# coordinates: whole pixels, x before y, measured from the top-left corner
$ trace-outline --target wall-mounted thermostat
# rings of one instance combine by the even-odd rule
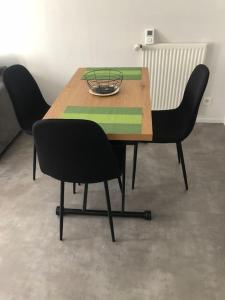
[[[149,28],[151,29],[146,29],[145,32],[145,44],[147,44],[145,45],[154,44],[154,30],[155,32],[154,28]]]

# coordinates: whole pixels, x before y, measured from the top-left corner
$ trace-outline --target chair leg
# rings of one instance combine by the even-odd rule
[[[138,144],[137,142],[134,146],[133,162],[133,166],[132,181],[132,189],[134,189],[135,183],[136,170],[137,158]]]
[[[36,148],[34,143],[33,150],[33,180],[37,179],[36,178]]]
[[[179,165],[180,163],[180,156],[178,143],[176,143],[177,152],[178,160]]]
[[[118,177],[118,181],[121,193],[123,193],[123,187],[122,182],[120,177]]]
[[[60,238],[61,242],[63,238],[63,223],[64,207],[64,182],[62,181],[61,180],[60,196]]]
[[[83,207],[83,211],[86,211],[87,204],[87,200],[88,188],[88,184],[85,184],[84,191]]]
[[[109,192],[108,186],[108,182],[106,181],[104,181],[104,185],[105,189],[106,199],[108,212],[109,222],[111,233],[112,241],[115,242],[115,238],[114,231],[113,221],[111,211],[111,206]]]
[[[126,184],[125,180],[126,176],[126,145],[124,146],[125,148],[124,152],[123,165],[122,180],[122,212],[124,212],[125,208],[125,188]]]
[[[73,194],[76,194],[76,183],[74,181],[73,186]]]
[[[180,159],[182,167],[183,174],[185,185],[187,191],[188,189],[188,184],[186,171],[184,159],[183,153],[182,146],[181,142],[178,142],[177,145],[178,145],[178,149],[180,157]]]

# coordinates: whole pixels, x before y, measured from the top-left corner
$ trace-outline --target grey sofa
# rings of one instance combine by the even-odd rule
[[[7,91],[4,85],[3,81],[3,77],[2,76],[5,68],[7,67],[0,67],[0,156],[3,152],[18,134],[21,130],[16,118],[12,104]]]

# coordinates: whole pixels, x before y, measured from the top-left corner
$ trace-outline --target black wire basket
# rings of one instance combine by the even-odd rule
[[[89,92],[95,95],[104,96],[112,95],[117,93],[118,92],[123,79],[123,74],[121,71],[113,69],[96,69],[90,71],[85,74],[85,78],[87,82],[89,88]]]

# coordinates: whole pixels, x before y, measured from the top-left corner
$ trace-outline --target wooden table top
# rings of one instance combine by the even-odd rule
[[[150,98],[150,87],[148,69],[146,68],[142,68],[142,76],[141,80],[123,80],[118,94],[106,97],[100,97],[92,95],[88,92],[88,88],[86,80],[80,80],[86,69],[84,68],[79,68],[68,83],[61,92],[44,117],[44,119],[50,119],[61,118],[67,106],[81,106],[116,107],[138,107],[142,108],[143,115],[142,118],[142,131],[138,134],[108,134],[107,136],[109,140],[131,141],[151,141],[153,133],[152,130],[151,105]]]

